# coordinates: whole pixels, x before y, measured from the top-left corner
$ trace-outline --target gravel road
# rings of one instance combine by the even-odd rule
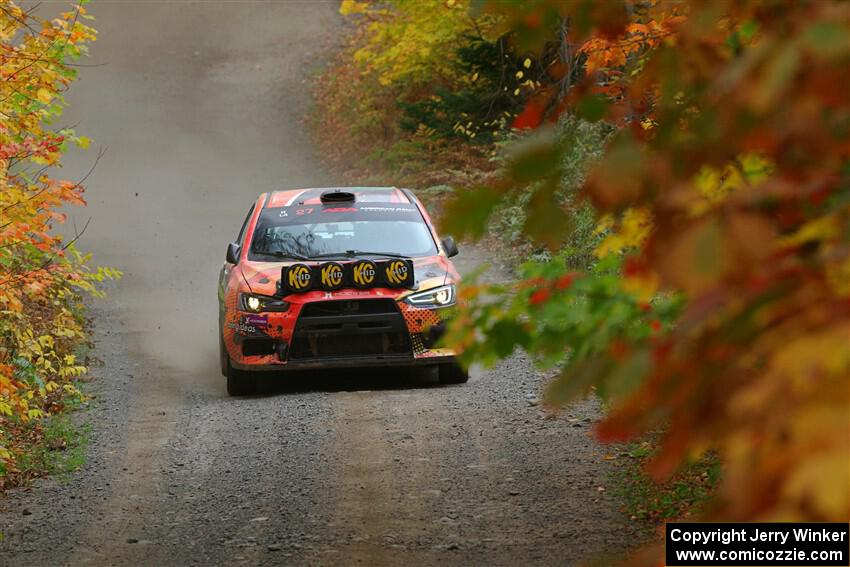
[[[226,244],[233,238],[253,196],[264,190],[334,183],[313,153],[303,121],[309,106],[308,79],[325,44],[334,41],[340,25],[334,2],[94,1],[91,6],[100,36],[71,94],[66,120],[108,150],[88,181],[88,209],[73,212],[78,227],[92,220],[80,243],[101,263],[125,270],[125,279],[93,311],[96,354],[104,363],[94,370],[92,409],[80,417],[93,424],[85,468],[68,479],[49,479],[0,500],[0,565],[533,565],[563,565],[624,548],[634,538],[607,485],[610,463],[589,435],[599,408],[590,400],[553,417],[536,406],[541,381],[520,354],[489,370],[474,369],[468,385],[438,387],[433,376],[381,371],[281,378],[258,397],[228,399],[217,366],[215,282]],[[79,178],[91,167],[93,152],[72,154],[64,174]],[[468,248],[458,257],[462,271],[482,262],[480,251]],[[58,6],[47,2],[40,9],[44,14]]]

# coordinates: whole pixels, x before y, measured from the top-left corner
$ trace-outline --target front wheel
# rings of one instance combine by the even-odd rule
[[[220,361],[220,366],[221,374],[226,377],[228,373],[229,363],[229,356],[226,350],[223,338],[220,333],[219,347]]]
[[[233,368],[228,357],[227,364],[227,393],[231,396],[244,396],[253,394],[256,390],[256,378],[254,373]]]
[[[469,379],[469,375],[468,370],[457,364],[451,363],[449,364],[443,364],[439,366],[439,382],[445,384],[453,384],[466,383]]]

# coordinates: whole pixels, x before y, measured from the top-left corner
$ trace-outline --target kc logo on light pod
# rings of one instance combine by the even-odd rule
[[[384,279],[388,286],[393,287],[398,287],[408,285],[412,280],[413,275],[411,262],[404,260],[393,260],[385,264],[384,269]]]
[[[340,288],[343,283],[343,268],[341,264],[332,262],[321,265],[320,271],[320,282],[323,289],[328,290],[334,290]]]
[[[355,286],[363,288],[372,285],[375,281],[377,270],[376,264],[374,262],[367,260],[361,260],[356,262],[352,266],[352,279]]]
[[[307,266],[303,264],[295,264],[284,269],[287,271],[284,276],[284,280],[288,289],[297,292],[305,291],[310,289],[312,282],[312,276],[311,269]]]

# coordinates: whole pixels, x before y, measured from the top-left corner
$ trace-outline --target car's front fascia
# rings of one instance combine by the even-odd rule
[[[313,368],[431,365],[455,362],[453,350],[436,346],[446,320],[455,301],[459,276],[422,205],[411,195],[411,200],[419,209],[437,245],[437,254],[412,258],[416,284],[410,289],[379,287],[368,289],[345,288],[334,291],[313,290],[302,293],[283,293],[279,284],[281,269],[295,262],[273,262],[250,260],[246,250],[241,250],[237,265],[226,266],[220,296],[222,302],[221,333],[224,351],[234,369],[256,371],[280,371]],[[404,330],[404,345],[389,345],[380,352],[357,352],[358,342],[375,346],[375,334],[379,335],[382,327],[386,332],[380,340],[391,342],[401,336],[396,332]],[[305,336],[309,351],[314,347],[313,337],[321,337],[316,346],[335,344],[340,347],[340,355],[305,356]],[[249,221],[247,243],[256,225],[257,210]],[[381,309],[374,313],[359,314],[353,311],[364,305],[373,312],[380,305]],[[347,332],[333,337],[343,326]],[[266,197],[262,195],[257,204],[260,208]],[[305,262],[311,266],[322,262]]]

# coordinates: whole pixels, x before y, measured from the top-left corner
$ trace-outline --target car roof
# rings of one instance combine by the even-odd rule
[[[357,202],[390,203],[412,203],[412,194],[396,187],[320,187],[318,188],[311,188],[284,190],[275,191],[270,193],[264,203],[264,208],[276,208],[301,204],[321,204],[320,196],[325,192],[338,190],[354,193]]]

